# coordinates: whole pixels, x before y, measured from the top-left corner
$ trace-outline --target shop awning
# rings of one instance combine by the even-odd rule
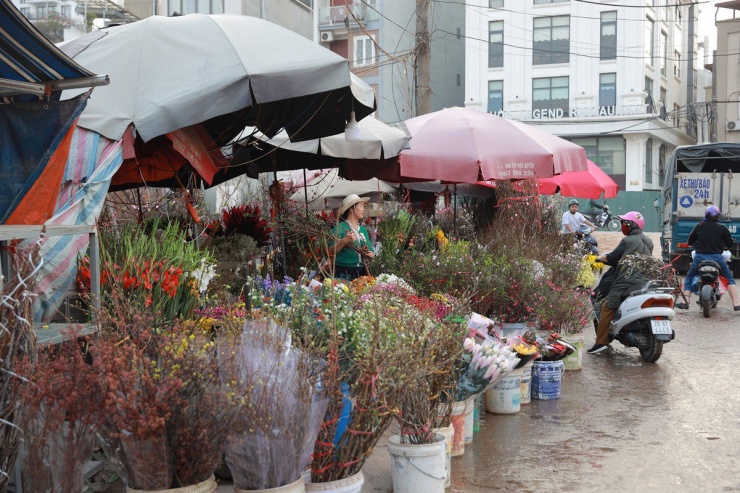
[[[96,75],[86,70],[64,54],[50,41],[43,36],[13,4],[11,0],[0,0],[0,97],[28,94],[47,96],[64,89],[93,87],[108,84],[108,77],[104,75]]]

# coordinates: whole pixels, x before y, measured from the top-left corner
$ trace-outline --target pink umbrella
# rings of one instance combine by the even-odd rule
[[[552,195],[559,190],[561,195],[571,197],[588,198],[597,199],[604,193],[605,198],[616,198],[619,186],[597,165],[589,160],[587,171],[577,171],[573,172],[569,171],[553,177],[540,179],[539,184],[539,194]]]
[[[403,124],[411,138],[408,149],[402,150],[398,157],[400,179],[429,180],[474,184],[482,180],[502,180],[551,177],[556,174],[568,171],[587,171],[587,160],[585,151],[582,147],[547,133],[535,127],[487,113],[464,108],[450,108],[407,120]]]

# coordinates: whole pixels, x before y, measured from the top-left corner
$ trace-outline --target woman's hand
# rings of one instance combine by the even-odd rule
[[[345,245],[352,243],[357,240],[358,235],[355,231],[349,230],[351,231],[348,231],[344,238],[345,240]]]
[[[374,253],[370,248],[366,247],[364,247],[361,252],[362,257],[366,259],[373,259],[374,257]]]

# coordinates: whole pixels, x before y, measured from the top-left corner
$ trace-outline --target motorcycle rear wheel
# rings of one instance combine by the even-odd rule
[[[700,304],[704,318],[710,318],[711,313],[712,301],[712,287],[708,285],[704,285],[701,290],[700,295]]]
[[[621,229],[621,221],[617,218],[613,218],[608,221],[607,226],[608,230],[613,232],[620,231]]]
[[[647,347],[640,347],[639,350],[641,357],[645,362],[650,363],[655,363],[660,357],[662,353],[663,345],[663,341],[657,340],[651,332],[648,333],[649,341]]]

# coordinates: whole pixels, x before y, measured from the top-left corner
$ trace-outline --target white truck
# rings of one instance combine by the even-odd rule
[[[719,222],[728,228],[735,243],[732,250],[732,259],[730,266],[735,276],[740,276],[740,143],[711,143],[677,147],[671,155],[666,166],[666,172],[661,203],[657,205],[662,209],[662,227],[661,242],[663,259],[667,262],[671,262],[680,273],[686,273],[691,261],[691,251],[687,243],[688,237],[694,226],[703,219],[706,207],[714,205],[720,208],[722,214]]]

